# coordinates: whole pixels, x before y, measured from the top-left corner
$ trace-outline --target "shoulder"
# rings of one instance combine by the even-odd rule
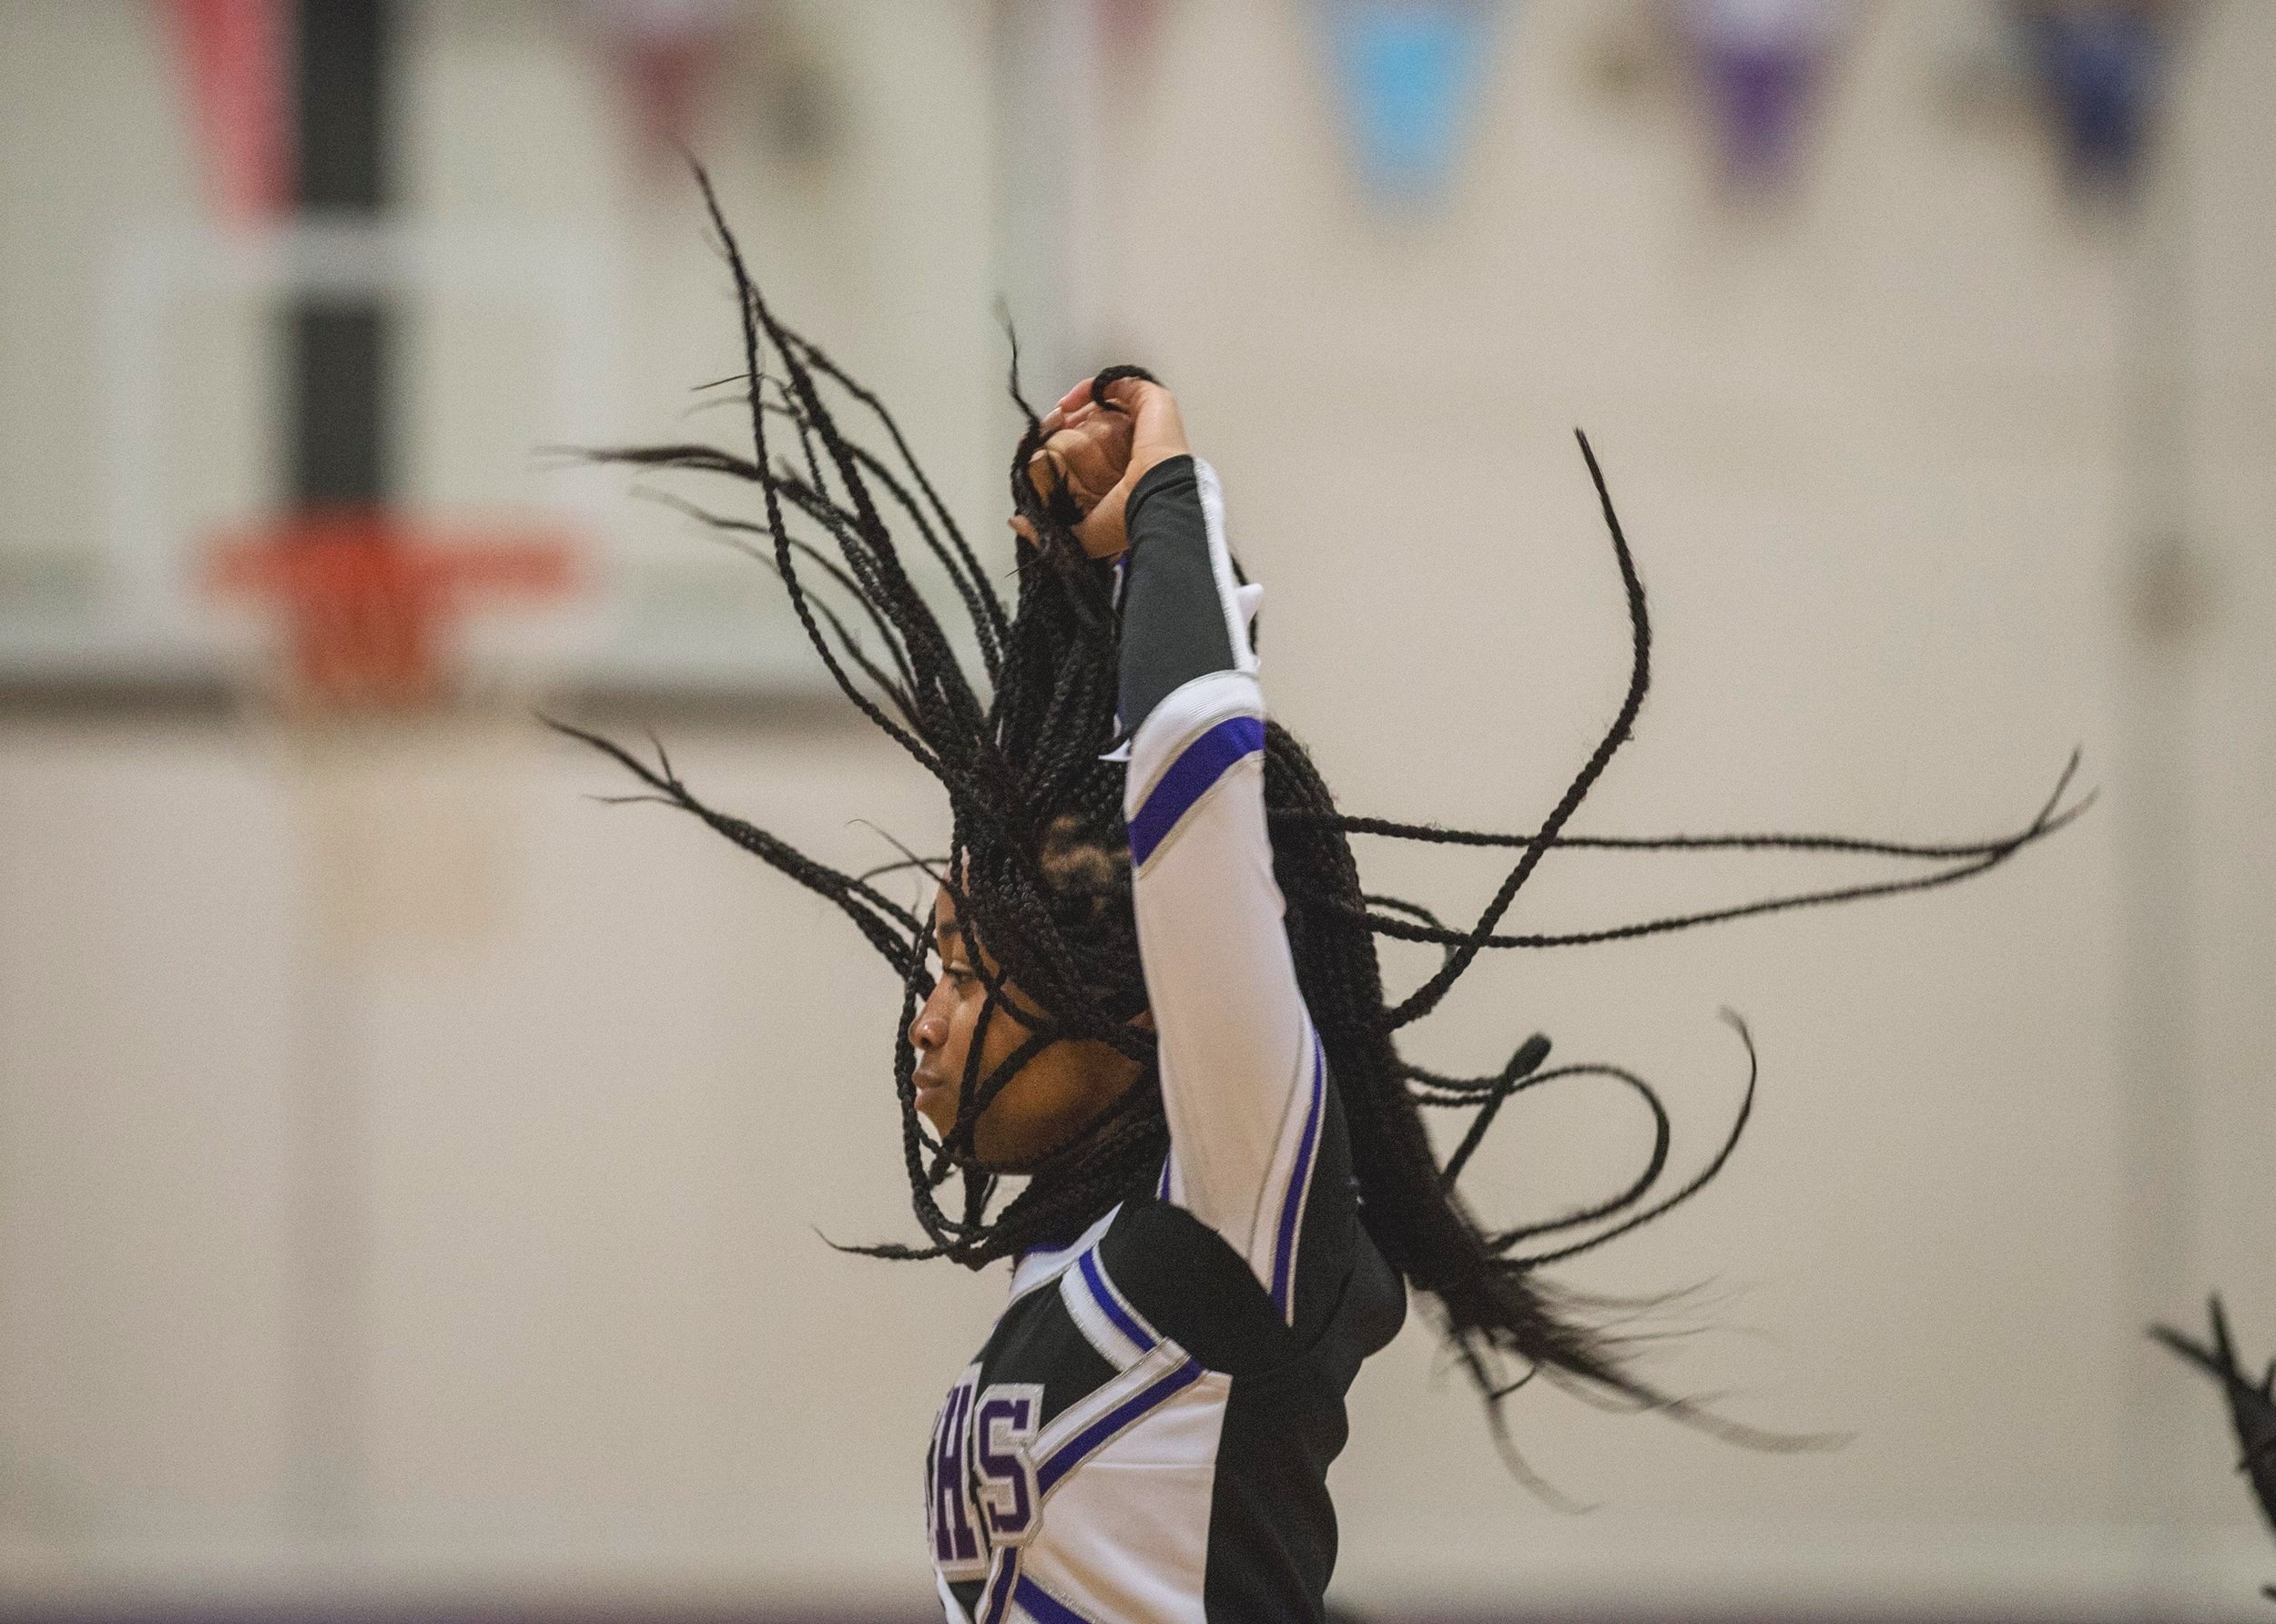
[[[1099,1243],[1096,1255],[1104,1274],[1139,1313],[1205,1367],[1238,1375],[1282,1365],[1301,1351],[1296,1336],[1282,1318],[1250,1265],[1217,1232],[1181,1206],[1155,1198],[1128,1203]]]

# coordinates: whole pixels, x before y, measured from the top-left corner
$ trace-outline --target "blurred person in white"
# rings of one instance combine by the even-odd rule
[[[741,299],[751,453],[687,443],[600,452],[615,460],[731,476],[759,489],[757,517],[696,510],[774,567],[843,694],[943,786],[952,810],[948,854],[905,862],[938,882],[922,916],[879,889],[698,800],[671,769],[561,722],[678,806],[841,908],[892,968],[905,990],[892,1068],[915,1213],[927,1242],[854,1248],[879,1257],[1011,1263],[1011,1302],[940,1409],[922,1477],[940,1595],[950,1620],[1319,1620],[1337,1538],[1325,1473],[1346,1439],[1346,1394],[1361,1363],[1397,1334],[1411,1293],[1478,1386],[1505,1457],[1530,1480],[1502,1425],[1500,1402],[1531,1374],[1769,1447],[1804,1441],[1742,1427],[1651,1385],[1537,1273],[1663,1213],[1715,1176],[1738,1140],[1745,1106],[1707,1167],[1665,1195],[1669,1116],[1646,1081],[1612,1065],[1544,1067],[1549,1040],[1530,1035],[1496,1072],[1455,1078],[1403,1060],[1393,1034],[1429,1012],[1482,951],[1666,931],[1757,913],[1944,884],[1989,868],[2083,809],[2058,810],[2070,773],[2024,830],[1994,842],[1931,846],[1800,835],[1593,840],[1562,831],[1631,726],[1649,683],[1650,626],[1640,577],[1584,438],[1631,614],[1632,675],[1621,709],[1544,824],[1523,835],[1462,831],[1341,815],[1302,746],[1265,716],[1253,634],[1259,598],[1231,554],[1218,476],[1191,451],[1172,394],[1138,368],[1109,368],[1037,416],[1012,388],[1028,424],[1010,467],[1019,564],[1016,603],[1005,606],[880,401],[773,315],[711,203]],[[1925,863],[1910,877],[1554,937],[1499,931],[1509,904],[1546,853],[1579,844],[1680,851],[1743,846],[1864,851]],[[1577,1212],[1504,1228],[1478,1218],[1456,1182],[1498,1111],[1517,1091],[1584,1075],[1631,1089],[1655,1121],[1654,1151],[1627,1187]],[[1517,848],[1521,855],[1471,927],[1450,929],[1424,907],[1362,888],[1350,834]],[[986,678],[977,684],[901,561],[906,542],[924,547],[951,583]],[[1440,945],[1441,967],[1405,998],[1386,999],[1377,935]],[[1454,1152],[1441,1160],[1425,1132],[1424,1107],[1474,1112]],[[859,415],[889,451],[862,443],[840,419]]]

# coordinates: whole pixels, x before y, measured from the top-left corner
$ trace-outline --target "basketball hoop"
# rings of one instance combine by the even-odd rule
[[[289,622],[290,653],[282,685],[287,708],[300,714],[338,715],[409,712],[440,707],[453,695],[441,650],[460,614],[479,604],[561,598],[577,586],[574,543],[558,532],[453,534],[421,527],[391,511],[349,511],[298,513],[266,529],[219,538],[208,555],[202,583],[209,594],[280,604]]]

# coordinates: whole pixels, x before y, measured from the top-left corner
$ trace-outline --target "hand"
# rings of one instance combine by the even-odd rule
[[[1089,518],[1128,471],[1133,437],[1133,422],[1128,413],[1085,401],[1072,406],[1057,405],[1041,421],[1044,440],[1030,459],[1027,474],[1033,490],[1055,513],[1071,508],[1075,517],[1072,522],[1079,541]],[[1015,518],[1012,527],[1032,544],[1037,539],[1028,519]]]
[[[1090,379],[1076,384],[1041,421],[1047,439],[1030,463],[1030,477],[1046,498],[1062,482],[1082,519],[1073,527],[1074,536],[1092,558],[1110,558],[1128,546],[1123,518],[1129,495],[1146,472],[1164,460],[1189,452],[1175,398],[1163,386],[1126,377],[1107,385],[1104,401],[1092,401]],[[1033,545],[1038,539],[1025,519],[1014,518],[1011,526]]]

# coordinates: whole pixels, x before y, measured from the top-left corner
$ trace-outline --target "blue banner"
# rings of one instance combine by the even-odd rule
[[[2172,7],[2149,0],[2105,0],[2099,4],[2049,4],[2015,5],[2013,12],[2050,116],[2064,144],[2066,159],[2074,184],[2123,187],[2130,180],[2149,133],[2170,41]]]
[[[1372,188],[1387,198],[1422,201],[1442,192],[1452,174],[1483,75],[1488,44],[1503,0],[1326,0],[1336,76],[1358,165]]]

